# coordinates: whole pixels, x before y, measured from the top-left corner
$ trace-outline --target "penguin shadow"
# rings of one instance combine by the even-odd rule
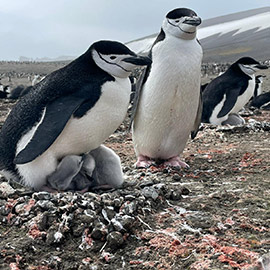
[[[56,169],[47,179],[47,184],[41,188],[41,190],[51,192],[67,191],[84,193],[88,191],[105,191],[116,189],[121,187],[123,183],[123,175],[120,158],[114,151],[103,145],[102,145],[88,153],[81,155],[69,155],[64,157],[59,163]]]

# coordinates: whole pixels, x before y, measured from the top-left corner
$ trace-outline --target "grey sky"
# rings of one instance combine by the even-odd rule
[[[176,7],[187,7],[193,9],[202,19],[206,19],[237,12],[261,7],[270,6],[270,0],[191,0],[187,1],[165,0],[81,0],[45,0],[40,1],[30,0],[0,0],[0,60],[18,60],[20,56],[24,56],[33,58],[40,57],[50,57],[52,58],[64,55],[73,56],[78,56],[84,52],[94,41],[102,39],[109,39],[125,42],[145,36],[159,31],[163,18],[167,12]]]

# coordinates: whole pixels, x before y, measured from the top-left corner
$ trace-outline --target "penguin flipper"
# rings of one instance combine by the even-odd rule
[[[145,78],[147,73],[148,67],[146,68],[144,68],[139,78],[136,83],[135,95],[134,97],[133,104],[131,110],[130,124],[128,130],[130,130],[134,119],[136,114],[137,109],[139,104],[140,97],[144,82],[145,82]]]
[[[199,130],[200,125],[201,123],[203,107],[202,98],[202,90],[200,90],[200,95],[199,102],[198,106],[197,113],[194,124],[194,128],[191,133],[191,139],[194,139],[196,136]]]
[[[18,153],[14,160],[14,164],[24,164],[32,161],[39,156],[49,148],[53,143],[62,131],[70,118],[74,112],[85,100],[82,98],[71,96],[66,96],[57,99],[45,107],[45,113],[32,138],[23,150]]]
[[[223,117],[229,113],[233,108],[235,104],[239,93],[241,89],[235,89],[232,91],[226,91],[226,98],[222,108],[220,111],[217,116],[219,118]]]

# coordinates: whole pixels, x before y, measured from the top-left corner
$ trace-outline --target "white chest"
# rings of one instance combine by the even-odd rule
[[[16,166],[18,171],[22,178],[22,180],[25,184],[35,188],[39,188],[46,183],[47,176],[51,174],[55,170],[58,163],[58,159],[70,154],[79,154],[84,153],[96,148],[114,132],[124,119],[128,108],[131,86],[128,78],[122,79],[117,78],[115,82],[108,82],[103,85],[102,90],[102,95],[94,106],[82,118],[71,118],[61,133],[48,150],[31,162]],[[36,123],[38,124],[34,127],[22,138],[17,147],[17,152],[24,148],[31,139],[40,123]]]
[[[201,47],[196,40],[184,41],[175,37],[171,37],[156,44],[152,52],[152,68],[142,91],[138,110],[136,114],[133,126],[133,140],[136,152],[152,157],[169,157],[180,153],[183,149],[194,124],[199,102],[202,52]]]
[[[118,78],[113,82],[108,82],[103,85],[101,96],[95,105],[81,118],[71,118],[64,129],[51,148],[51,151],[53,151],[60,155],[81,153],[89,151],[97,147],[115,131],[124,119],[127,112],[131,88],[130,81],[128,78],[124,79]]]
[[[248,86],[246,90],[245,90],[243,94],[238,96],[236,103],[231,112],[232,113],[238,113],[248,102],[253,95],[255,86],[255,75],[250,75],[252,79],[248,81]]]

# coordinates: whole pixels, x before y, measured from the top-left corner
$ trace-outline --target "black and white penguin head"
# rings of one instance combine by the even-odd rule
[[[257,75],[255,79],[256,79],[255,82],[260,85],[261,84],[263,83],[263,78],[266,76],[261,75]]]
[[[184,39],[194,39],[196,36],[196,30],[197,26],[201,24],[201,18],[197,16],[197,14],[192,10],[185,8],[178,8],[169,12],[164,20],[162,26],[163,31],[164,30],[165,34],[173,35],[173,36]]]
[[[4,86],[3,91],[8,94],[10,94],[11,90],[9,85],[5,85],[7,86]]]
[[[243,57],[239,59],[234,65],[238,66],[242,71],[243,72],[248,75],[252,75],[257,71],[261,69],[265,69],[269,68],[265,65],[262,65],[257,61],[254,59],[250,57]]]
[[[151,59],[147,57],[140,56],[136,54],[123,44],[115,41],[99,41],[95,43],[90,47],[92,57],[97,66],[111,75],[115,77],[125,78],[129,76],[134,69],[139,66],[143,66],[151,64]]]

